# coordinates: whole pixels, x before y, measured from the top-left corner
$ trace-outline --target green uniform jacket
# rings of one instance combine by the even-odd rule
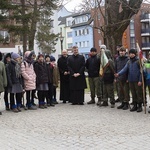
[[[8,86],[7,85],[7,78],[4,64],[3,62],[0,62],[0,93],[4,91],[4,87]]]

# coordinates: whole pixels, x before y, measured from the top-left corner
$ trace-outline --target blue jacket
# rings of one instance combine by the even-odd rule
[[[137,57],[135,57],[131,59],[130,57],[130,59],[122,70],[118,73],[120,75],[118,76],[128,73],[128,81],[131,82],[142,82],[142,79],[140,69],[140,65]]]

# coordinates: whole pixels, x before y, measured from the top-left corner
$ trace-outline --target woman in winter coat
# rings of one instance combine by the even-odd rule
[[[2,60],[2,53],[0,52],[0,95],[2,91],[3,93],[4,91],[4,87],[8,86],[7,85],[7,80],[5,68],[4,64],[1,60]],[[1,115],[2,115],[1,111],[0,114]]]
[[[8,90],[8,91],[10,94],[10,106],[13,112],[19,112],[21,111],[20,106],[21,108],[21,103],[23,88],[23,83],[21,73],[21,68],[20,64],[21,60],[20,55],[16,53],[12,53],[11,56],[11,61],[6,68],[7,69],[8,83],[8,87],[11,87]],[[15,100],[15,96],[16,98],[16,103]]]
[[[46,66],[46,63],[44,61],[44,57],[41,53],[40,55],[39,53],[37,62],[34,67],[36,75],[36,89],[38,92],[37,91],[39,102],[39,108],[43,108],[41,109],[47,108],[46,104],[45,103],[45,99],[47,94],[48,88],[48,74]]]
[[[35,105],[34,107],[31,102],[33,98],[34,95],[32,91],[36,89],[36,75],[34,71],[33,64],[32,65],[33,59],[34,51],[30,52],[32,51],[26,51],[24,55],[24,60],[21,65],[21,72],[23,77],[24,83],[24,88],[26,92],[26,97],[27,101],[26,105],[28,109],[34,110],[37,109]],[[32,97],[31,95],[32,93]]]
[[[7,84],[7,87],[5,87],[4,97],[5,107],[8,112],[11,108],[10,107],[9,101],[10,101],[8,97],[8,90],[9,88]],[[12,54],[8,53],[4,56],[4,61],[5,67],[6,69],[8,65],[11,61],[11,55]],[[7,76],[7,71],[6,74]]]

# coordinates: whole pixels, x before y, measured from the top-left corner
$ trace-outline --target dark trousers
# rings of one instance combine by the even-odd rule
[[[22,93],[18,93],[14,94],[15,93],[10,93],[10,105],[11,109],[18,107],[22,106],[21,105]],[[15,101],[15,97],[16,99],[16,104]]]
[[[53,96],[52,96],[55,101],[56,101],[56,86],[53,86]]]
[[[8,94],[8,93],[6,90],[4,93],[4,99],[5,105],[8,109],[9,107]]]
[[[45,100],[47,93],[47,91],[38,91],[37,93],[39,101],[39,105],[44,105],[45,104]]]
[[[53,84],[49,83],[48,86],[49,90],[47,91],[46,92],[46,98],[47,104],[51,104],[52,103],[53,89]]]
[[[31,107],[31,106],[34,102],[34,96],[35,92],[34,91],[36,90],[29,91],[31,90],[27,91],[26,92],[26,97],[27,101],[26,105],[27,107]]]
[[[36,90],[32,90],[31,95],[31,104],[34,104],[34,101]]]

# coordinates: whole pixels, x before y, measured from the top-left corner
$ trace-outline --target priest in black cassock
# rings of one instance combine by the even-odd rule
[[[70,99],[70,92],[69,83],[70,71],[69,73],[67,63],[68,57],[67,50],[63,50],[62,53],[61,57],[59,58],[57,64],[59,65],[57,65],[59,70],[60,78],[60,100],[63,100],[63,103],[66,103],[67,100],[69,103]]]
[[[68,58],[68,68],[70,72],[70,100],[73,105],[78,105],[76,104],[83,105],[84,103],[84,89],[87,87],[85,77],[84,71],[85,69],[85,60],[84,56],[80,55],[79,55],[78,51],[78,47],[76,46],[74,46],[73,49],[73,55]]]

